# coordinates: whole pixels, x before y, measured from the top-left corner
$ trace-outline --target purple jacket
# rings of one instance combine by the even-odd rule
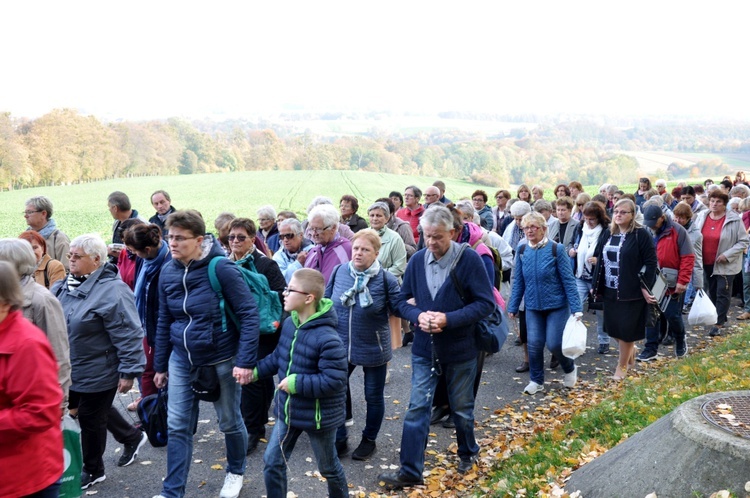
[[[335,238],[323,249],[322,245],[316,244],[309,252],[305,262],[305,268],[310,268],[318,270],[323,274],[326,286],[334,269],[337,265],[349,262],[351,259],[351,251],[352,245],[350,240],[337,234]]]

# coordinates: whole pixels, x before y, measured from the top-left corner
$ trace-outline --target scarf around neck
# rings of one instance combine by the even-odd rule
[[[47,239],[56,229],[56,223],[53,218],[50,218],[45,226],[41,228],[38,232],[43,238]],[[28,229],[32,229],[29,226]]]
[[[169,251],[168,245],[166,241],[162,240],[160,248],[155,258],[151,259],[143,259],[139,274],[136,279],[134,290],[135,300],[139,315],[145,324],[145,318],[148,288],[153,278],[159,271],[161,267],[167,258]]]
[[[599,237],[604,227],[599,223],[594,229],[589,228],[585,222],[582,228],[582,233],[577,250],[578,256],[576,259],[576,269],[575,276],[582,279],[591,280],[593,273],[593,265],[588,263],[588,259],[593,256],[596,250]]]
[[[367,269],[361,272],[355,269],[352,262],[347,263],[349,274],[353,277],[354,281],[353,287],[344,292],[340,297],[341,303],[346,307],[351,307],[355,304],[357,295],[359,295],[359,301],[360,307],[365,308],[373,304],[370,292],[367,286],[370,279],[379,273],[381,266],[378,260],[374,260],[376,261]]]

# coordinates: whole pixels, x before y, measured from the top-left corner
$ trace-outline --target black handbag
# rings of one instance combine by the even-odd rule
[[[214,402],[218,400],[221,394],[219,378],[214,365],[198,366],[192,365],[190,371],[190,378],[191,388],[196,398],[205,401]]]

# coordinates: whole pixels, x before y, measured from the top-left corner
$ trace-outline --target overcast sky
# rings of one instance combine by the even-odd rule
[[[83,1],[60,2],[10,1],[0,5],[3,72],[0,81],[0,109],[16,116],[37,116],[62,106],[109,118],[142,119],[175,116],[198,118],[219,113],[238,116],[302,107],[309,110],[342,109],[430,112],[453,110],[500,112],[705,115],[750,119],[747,21],[750,6],[747,2],[597,1],[388,1],[223,2],[219,1]]]

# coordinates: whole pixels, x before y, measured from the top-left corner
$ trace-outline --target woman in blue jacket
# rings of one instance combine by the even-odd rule
[[[376,449],[376,440],[385,412],[384,388],[388,362],[392,358],[391,340],[388,313],[395,314],[400,300],[400,287],[395,277],[381,266],[378,257],[381,246],[381,240],[377,232],[371,229],[363,229],[355,234],[352,241],[352,261],[335,269],[325,291],[325,297],[332,299],[338,317],[337,330],[347,352],[349,377],[358,364],[362,366],[364,374],[364,391],[367,408],[366,421],[360,444],[351,455],[353,460],[367,460]],[[336,446],[340,456],[347,450],[347,429],[342,423],[338,430]],[[351,404],[351,394],[347,385],[347,401]]]
[[[162,267],[159,283],[160,300],[154,363],[155,374],[154,381],[157,388],[165,387],[169,371],[167,471],[160,497],[178,498],[184,495],[193,450],[193,429],[197,422],[199,402],[191,385],[191,373],[200,368],[216,378],[220,396],[213,402],[219,419],[219,427],[225,436],[227,455],[227,471],[220,498],[237,498],[242,488],[247,444],[247,432],[240,413],[241,385],[248,383],[256,363],[259,333],[259,321],[255,302],[237,266],[226,257],[223,250],[212,235],[205,235],[205,224],[198,211],[187,210],[173,212],[167,220],[169,247],[173,258]],[[208,272],[209,263],[215,258],[220,258],[215,270],[227,303],[238,319],[239,329],[232,320],[226,320],[226,329],[223,328],[219,298],[212,288]]]
[[[546,237],[547,227],[545,218],[540,213],[530,212],[523,217],[521,225],[528,242],[527,246],[517,251],[514,269],[515,276],[508,310],[509,316],[512,320],[518,311],[522,297],[525,302],[530,375],[530,382],[523,391],[527,394],[534,394],[544,389],[544,364],[543,351],[546,342],[547,347],[558,359],[565,373],[563,382],[564,386],[570,388],[574,387],[577,379],[577,368],[572,359],[565,357],[562,353],[562,338],[564,327],[571,313],[575,314],[578,318],[582,317],[582,307],[578,294],[569,258],[565,251],[564,246],[551,241]]]

